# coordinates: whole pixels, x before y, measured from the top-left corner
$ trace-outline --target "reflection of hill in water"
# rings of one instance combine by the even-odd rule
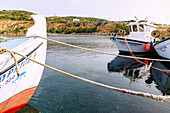
[[[149,84],[153,83],[156,84],[156,88],[161,91],[163,95],[170,95],[170,74],[166,73],[163,72],[153,68],[150,68],[150,66],[144,65],[138,62],[133,59],[129,58],[117,57],[115,59],[108,63],[108,71],[111,72],[122,72],[122,73],[125,77],[129,78],[131,82],[135,82],[136,79],[142,79],[145,75],[147,78],[148,79],[144,81],[146,82],[144,83]],[[168,62],[161,62],[155,61],[157,62],[148,62],[149,65],[151,65],[160,69],[166,70],[170,70],[170,63]]]
[[[36,109],[32,106],[28,104],[27,104],[24,106],[18,111],[15,113],[40,113],[40,111]]]
[[[135,60],[135,59],[130,58],[116,57],[115,59],[108,63],[108,71],[111,72],[122,72],[124,76],[130,78],[131,81],[135,81],[135,79],[139,79],[149,74],[148,69],[149,71],[149,66],[144,65],[136,61]]]

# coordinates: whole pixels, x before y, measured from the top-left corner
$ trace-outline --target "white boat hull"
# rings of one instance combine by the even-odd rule
[[[16,68],[14,64],[13,58],[12,58],[8,61],[1,64],[1,68],[2,66],[5,67],[1,69],[0,84],[0,108],[1,112],[4,111],[10,111],[14,109],[19,108],[26,104],[29,100],[33,94],[39,82],[42,75],[43,70],[43,66],[41,66],[30,61],[26,59],[20,58],[22,57],[17,56],[18,61],[20,61],[19,65],[18,63],[20,76],[18,78],[15,70]],[[31,45],[27,42],[31,40],[26,41],[24,45],[18,46],[21,48],[25,48],[21,54],[27,55],[28,57],[33,59],[39,62],[44,63],[45,63],[46,51],[46,42],[42,41],[42,39],[33,39]],[[10,56],[9,53],[8,56]]]
[[[160,56],[167,59],[170,59],[170,38],[168,38],[154,45],[154,48],[159,55]]]
[[[153,52],[153,49],[147,50],[146,50],[145,46],[147,43],[148,42],[140,41],[131,39],[127,39],[126,37],[126,40],[130,49],[132,53],[144,53]],[[122,38],[120,37],[113,37],[109,38],[111,39],[118,49],[119,51],[119,53],[129,53],[129,51],[127,47],[126,43],[123,37]]]
[[[37,64],[26,59],[21,57],[22,56],[15,55],[18,62],[19,72],[20,76],[18,78],[16,71],[16,67],[13,59],[10,54],[6,52],[7,53],[0,54],[0,112],[10,112],[14,113],[15,112],[25,105],[29,100],[33,94],[37,87],[41,78],[43,71],[44,67]],[[3,42],[10,47],[11,47],[13,42],[15,44],[14,45],[20,41],[21,41],[22,43],[21,43],[17,45],[13,48],[11,50],[19,53],[37,61],[43,63],[45,63],[46,54],[47,42],[46,40],[39,38],[30,38],[30,39],[23,41],[23,43],[22,40],[23,39],[14,40],[7,42]],[[39,36],[41,36],[46,38],[46,25],[45,18],[41,16],[35,16],[33,19],[38,18],[43,20],[34,24],[34,28],[38,27],[39,30],[33,30],[30,28],[27,33],[29,34],[26,36],[29,36],[36,33]],[[4,47],[6,46],[2,46],[2,48]]]

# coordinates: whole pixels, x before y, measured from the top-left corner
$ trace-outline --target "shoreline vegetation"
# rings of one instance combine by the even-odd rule
[[[110,20],[96,18],[90,17],[85,17],[67,16],[63,17],[57,16],[52,16],[50,17],[46,17],[47,23],[47,31],[48,35],[63,35],[86,36],[111,36],[112,32],[117,32],[120,30],[118,29],[123,29],[127,31],[128,33],[128,30],[127,23],[108,21]],[[21,10],[2,10],[4,11],[0,11],[0,35],[25,35],[27,31],[27,29],[33,25],[33,21],[30,15],[34,15],[35,13],[25,11]]]
[[[50,17],[46,17],[47,23],[47,31],[48,35],[53,36],[78,36],[92,36],[103,37],[107,37],[111,36],[112,33],[116,33],[121,29],[125,30],[126,34],[129,34],[128,25],[127,27],[128,21],[120,22],[121,21],[117,22],[111,21],[104,19],[89,17],[85,17],[67,16],[63,17],[57,16],[52,16]],[[4,10],[0,11],[0,35],[25,35],[27,31],[27,29],[33,25],[34,24],[32,19],[30,15],[36,15],[36,14],[31,12],[20,10]]]

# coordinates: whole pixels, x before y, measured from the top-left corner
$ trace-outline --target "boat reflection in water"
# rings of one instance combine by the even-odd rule
[[[153,68],[151,68],[150,71],[151,75],[150,76],[146,81],[147,84],[150,84],[154,81],[155,82],[157,86],[156,86],[158,90],[160,90],[163,94],[164,95],[170,95],[170,74],[163,72]],[[170,70],[170,63],[168,62],[157,62],[159,61],[155,62],[151,65],[153,66],[160,69],[165,70]]]
[[[116,57],[115,59],[108,63],[108,71],[111,72],[122,72],[123,75],[131,80],[131,83],[136,81],[136,79],[141,79],[145,77],[146,78],[148,78],[145,81],[146,84],[152,84],[154,82],[155,85],[156,83],[156,88],[161,91],[163,95],[170,95],[170,74],[166,73],[162,71],[160,71],[156,69],[152,68],[152,66],[163,70],[170,70],[170,63],[168,62],[157,62],[159,61],[152,62],[144,61],[144,60],[142,61],[146,63],[149,65],[145,65],[138,62],[134,59],[130,58]]]
[[[138,62],[135,59],[131,58],[117,57],[115,59],[108,63],[108,71],[111,72],[122,72],[124,76],[130,78],[131,82],[135,82],[135,79],[140,79],[144,77],[145,76],[149,76],[149,72],[150,66],[142,64]],[[141,60],[141,61],[146,63],[149,64],[150,64],[150,62]]]
[[[39,113],[41,112],[32,106],[28,104],[26,104],[26,105],[21,108],[21,109],[16,112],[17,113]]]

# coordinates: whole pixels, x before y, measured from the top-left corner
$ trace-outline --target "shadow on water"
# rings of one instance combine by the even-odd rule
[[[166,73],[167,72],[160,71],[154,68],[152,68],[152,66],[163,70],[170,70],[170,63],[168,62],[151,61],[145,60],[139,60],[141,61],[148,65],[145,65],[139,62],[134,59],[131,58],[115,57],[115,59],[108,63],[107,67],[109,72],[122,72],[125,77],[130,79],[130,83],[136,82],[137,79],[143,79],[145,76],[147,79],[145,81],[146,84],[150,84],[154,83],[157,89],[161,91],[163,95],[170,95],[170,74]],[[150,58],[157,57],[155,56],[150,56]],[[149,57],[147,56],[142,56],[145,57]]]
[[[32,106],[28,104],[27,104],[24,106],[18,111],[15,113],[39,113],[41,112]]]

